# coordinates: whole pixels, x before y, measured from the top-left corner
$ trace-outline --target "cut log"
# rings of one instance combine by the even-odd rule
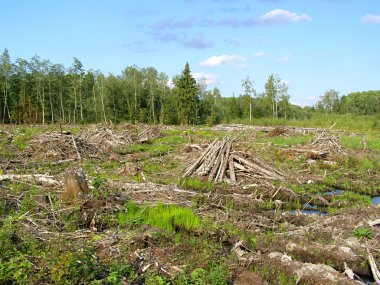
[[[82,158],[78,150],[78,148],[73,135],[71,135],[72,140],[74,148],[75,148],[76,153],[79,160],[80,161],[82,161]]]
[[[232,158],[230,156],[229,161],[229,173],[230,179],[232,183],[236,183],[236,177],[234,167],[234,163]]]
[[[216,182],[222,182],[223,180],[228,163],[231,149],[232,144],[230,143],[232,142],[227,142],[226,147],[226,151],[225,155],[222,159],[222,160],[221,164],[220,169],[216,178]]]
[[[209,175],[208,181],[212,181],[217,173],[219,169],[222,158],[225,152],[226,142],[223,142],[222,146],[221,147],[221,151],[220,151],[213,167]]]
[[[380,273],[377,267],[376,262],[373,256],[369,250],[367,247],[367,249],[368,259],[372,273],[373,276],[376,283],[376,284],[380,285]]]
[[[275,178],[278,180],[284,180],[284,178],[278,174],[264,168],[245,159],[237,155],[233,155],[234,160],[235,160],[246,166],[252,170],[253,171],[257,173],[257,172],[266,176],[270,177]]]
[[[76,200],[81,199],[87,194],[89,193],[89,187],[84,173],[81,169],[77,171],[70,171],[65,174],[64,179],[64,192],[62,198],[67,202],[71,202]]]
[[[212,149],[213,145],[217,142],[217,139],[215,139],[208,147],[204,152],[193,165],[191,165],[188,169],[182,176],[182,178],[189,176],[200,166],[208,152]]]

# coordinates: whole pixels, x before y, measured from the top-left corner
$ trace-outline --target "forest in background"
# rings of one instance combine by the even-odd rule
[[[248,77],[241,81],[244,93],[237,96],[223,97],[218,87],[207,91],[205,83],[194,80],[187,62],[183,71],[171,79],[163,72],[159,72],[153,67],[140,68],[134,65],[126,67],[120,75],[104,74],[98,70],[86,70],[79,59],[74,58],[72,65],[68,68],[61,64],[53,63],[36,55],[29,60],[18,58],[13,63],[6,48],[1,55],[0,70],[0,122],[16,124],[31,123],[41,124],[60,123],[89,123],[130,121],[131,122],[171,124],[208,124],[227,123],[240,121],[251,122],[254,118],[293,119],[308,119],[316,113],[364,115],[378,115],[380,108],[380,91],[372,91],[354,92],[340,97],[339,91],[331,89],[322,94],[315,106],[302,107],[291,104],[287,86],[278,75],[270,75],[265,85],[265,91],[261,93],[256,92],[253,81]]]

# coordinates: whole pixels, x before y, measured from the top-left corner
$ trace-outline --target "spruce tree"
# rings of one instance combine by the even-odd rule
[[[199,101],[198,94],[198,90],[196,84],[196,80],[192,76],[190,70],[189,64],[187,62],[182,73],[176,82],[177,92],[178,92],[177,97],[178,114],[179,122],[182,124],[188,124],[195,123],[197,114],[197,102]]]

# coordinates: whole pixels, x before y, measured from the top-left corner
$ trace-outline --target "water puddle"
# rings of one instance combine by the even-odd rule
[[[379,205],[380,203],[380,196],[376,196],[372,198],[372,204],[377,205]]]
[[[322,212],[318,210],[305,209],[303,210],[291,210],[290,213],[293,214],[306,214],[304,215],[310,214],[314,214],[322,216],[324,216],[327,214],[324,212]]]
[[[322,195],[330,195],[334,196],[341,195],[344,193],[344,190],[341,190],[338,189],[334,190],[322,193]]]

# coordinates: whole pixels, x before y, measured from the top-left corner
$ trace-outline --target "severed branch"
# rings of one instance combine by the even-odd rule
[[[380,285],[380,273],[376,265],[376,264],[375,260],[368,247],[367,248],[368,259],[373,276],[376,283],[376,284]]]

